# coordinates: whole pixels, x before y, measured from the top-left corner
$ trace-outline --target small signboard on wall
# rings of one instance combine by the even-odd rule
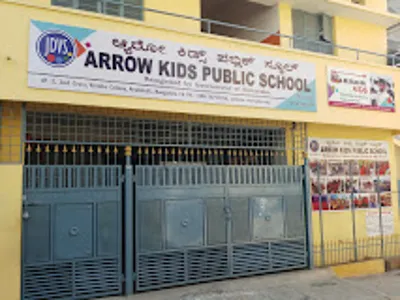
[[[395,103],[394,82],[392,77],[364,72],[334,68],[328,68],[328,102],[330,106],[353,108],[391,112],[395,112]]]
[[[370,237],[379,236],[381,235],[379,211],[368,211],[366,214],[366,225],[367,235]],[[392,235],[394,232],[394,226],[393,213],[390,209],[390,211],[382,211],[382,227],[383,235]]]

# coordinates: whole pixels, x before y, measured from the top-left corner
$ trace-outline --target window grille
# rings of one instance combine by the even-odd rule
[[[126,146],[131,147],[134,154],[134,163],[141,164],[180,163],[269,165],[302,164],[305,145],[305,124],[298,124],[286,122],[270,122],[270,124],[252,125],[249,119],[248,124],[233,124],[232,120],[214,118],[210,119],[186,115],[177,116],[173,119],[168,114],[151,116],[133,111],[129,114],[118,115],[118,112],[105,111],[101,113],[70,112],[61,110],[39,110],[28,108],[26,114],[26,147],[28,163],[37,164],[45,163],[82,164],[89,160],[90,164],[95,163],[102,164],[105,160],[117,163],[124,158],[123,154]],[[90,158],[86,157],[89,152]]]

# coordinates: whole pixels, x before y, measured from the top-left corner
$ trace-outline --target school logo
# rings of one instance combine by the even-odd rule
[[[39,57],[48,65],[54,67],[64,67],[72,63],[76,57],[76,52],[77,52],[75,40],[63,31],[50,30],[42,33],[39,37],[36,43],[36,51]]]

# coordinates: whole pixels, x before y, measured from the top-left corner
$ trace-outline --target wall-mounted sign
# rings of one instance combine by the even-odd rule
[[[389,159],[389,148],[388,143],[379,141],[348,140],[340,139],[322,139],[309,137],[308,146],[312,202],[314,211],[320,209],[328,211],[349,210],[353,200],[356,209],[361,209],[378,208],[379,202],[385,207],[389,207],[392,205],[390,168]]]
[[[346,107],[391,112],[395,112],[395,105],[394,82],[390,76],[386,76],[351,70],[347,70],[335,68],[328,68],[328,100],[330,106]]]
[[[36,21],[31,21],[30,34],[28,87],[149,98],[163,99],[205,103],[273,108],[287,110],[316,111],[315,64],[293,61],[281,58],[239,53],[225,50],[208,48],[201,46],[126,35]]]
[[[380,234],[387,235],[392,235],[394,232],[394,223],[393,212],[390,210],[383,210],[380,218],[380,215],[378,211],[368,211],[366,214],[366,227],[367,235],[371,237],[378,236],[382,235]],[[381,230],[381,224],[382,226],[382,233]]]

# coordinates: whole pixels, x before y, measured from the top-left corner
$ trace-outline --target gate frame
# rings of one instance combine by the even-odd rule
[[[182,149],[186,158],[186,164],[189,160],[186,150],[191,149],[201,149],[203,158],[213,164],[211,152],[216,153],[220,152],[230,155],[231,148],[235,157],[238,149],[237,158],[240,164],[255,164],[247,160],[247,154],[251,157],[268,152],[268,159],[279,158],[277,160],[267,162],[267,154],[265,154],[265,164],[283,164],[288,165],[288,150],[292,150],[292,165],[300,165],[304,162],[299,152],[307,144],[302,142],[307,138],[306,123],[297,123],[285,121],[260,120],[249,120],[241,121],[237,118],[229,118],[202,116],[193,120],[187,119],[187,114],[165,114],[158,112],[156,118],[153,113],[137,111],[128,116],[121,111],[121,115],[115,109],[115,116],[108,116],[108,111],[97,112],[93,115],[86,110],[80,111],[79,107],[70,111],[60,110],[63,117],[73,121],[77,117],[83,120],[94,118],[98,120],[108,119],[111,125],[101,125],[102,130],[107,129],[105,136],[91,138],[77,136],[73,122],[68,122],[65,129],[69,138],[67,142],[59,133],[51,131],[51,138],[43,133],[52,126],[59,126],[63,124],[57,119],[52,117],[50,124],[45,121],[46,114],[61,114],[54,109],[39,105],[27,104],[28,110],[24,109],[22,138],[26,140],[26,131],[31,136],[35,136],[33,143],[44,145],[48,143],[65,144],[71,151],[70,145],[93,145],[125,147],[125,163],[121,166],[123,174],[122,195],[123,220],[120,221],[125,230],[123,236],[123,248],[125,253],[123,264],[124,270],[122,280],[124,282],[123,291],[127,295],[132,294],[135,289],[136,276],[134,267],[136,254],[135,227],[137,221],[135,209],[136,201],[135,193],[136,187],[135,181],[136,177],[134,167],[138,164],[131,153],[144,149],[169,148]],[[265,129],[272,130],[273,134],[267,141],[254,139],[250,144],[238,144],[234,135],[229,137],[227,141],[220,143],[217,138],[219,132],[242,132],[244,136],[252,136],[253,132],[260,138]],[[176,135],[176,140],[152,134],[149,138],[138,129],[134,130],[134,127],[150,125],[162,131],[169,130]],[[118,128],[125,122],[129,119],[128,133],[118,136],[120,140],[111,141],[108,134],[113,131],[117,137]],[[209,132],[211,136],[194,138],[192,131],[193,127],[199,132]],[[311,230],[311,225],[305,213],[305,222],[307,229]],[[38,130],[33,127],[27,127],[27,124],[39,124]],[[184,127],[175,130],[176,123]],[[224,160],[224,158],[217,158],[217,164]],[[307,197],[306,189],[303,189],[304,196]],[[309,247],[308,252],[312,252],[313,247]],[[281,134],[285,136],[281,142]],[[88,130],[89,135],[94,132]],[[304,176],[308,175],[305,171]],[[307,199],[305,203],[309,204]]]
[[[22,225],[21,252],[21,298],[24,299],[26,288],[26,268],[32,267],[49,266],[65,263],[71,264],[71,281],[72,291],[67,291],[74,295],[78,291],[74,288],[76,279],[75,270],[75,264],[80,262],[87,263],[91,262],[96,263],[109,258],[116,259],[116,267],[118,274],[115,275],[115,283],[118,283],[118,294],[123,292],[122,280],[123,268],[122,246],[123,238],[122,209],[123,211],[123,179],[122,166],[118,165],[86,165],[82,166],[72,165],[25,165],[23,174],[24,178],[23,191]],[[27,246],[25,242],[26,233],[24,231],[29,224],[29,208],[41,204],[52,207],[52,206],[69,204],[65,201],[55,202],[48,201],[44,202],[29,201],[29,193],[35,194],[35,188],[38,195],[45,194],[60,193],[64,194],[66,190],[71,189],[74,193],[87,192],[92,190],[98,193],[103,189],[111,190],[115,195],[116,199],[112,201],[101,201],[93,200],[86,203],[91,206],[92,216],[97,214],[93,209],[100,203],[114,203],[116,206],[116,225],[117,232],[111,233],[117,236],[117,242],[115,255],[97,255],[96,249],[98,250],[97,238],[100,232],[96,217],[91,220],[91,233],[97,234],[92,237],[91,246],[92,252],[90,256],[79,258],[70,258],[56,259],[50,253],[48,260],[29,263],[25,262],[26,256]],[[49,229],[49,253],[54,252],[53,230]],[[90,178],[94,181],[85,180],[78,171],[85,170],[84,174],[89,175],[93,168],[95,175]],[[115,291],[108,293],[104,291],[96,296],[96,291],[92,291],[92,294],[87,295],[91,297],[115,295]],[[55,176],[56,174],[61,177],[57,180],[46,181],[44,176],[48,176],[48,171]],[[32,189],[28,184],[27,171],[32,170],[35,180],[31,179],[28,182],[35,185]],[[54,225],[54,211],[50,210],[48,224],[50,226]],[[101,184],[95,180],[100,173],[103,176],[101,180]],[[86,202],[81,202],[72,201],[71,204],[79,205]],[[41,178],[39,183],[36,182],[37,178]],[[40,177],[35,174],[39,170]],[[84,271],[81,276],[86,276]],[[105,174],[109,174],[108,180]],[[84,289],[80,292],[86,293]],[[63,172],[68,169],[68,173]],[[76,173],[72,172],[75,168]],[[95,171],[100,170],[99,174]],[[47,276],[53,276],[49,273]],[[74,173],[76,177],[72,177]],[[39,187],[35,187],[38,183]]]
[[[233,253],[235,246],[260,245],[267,243],[269,244],[269,254],[272,254],[271,245],[277,243],[283,243],[293,241],[299,241],[300,238],[273,239],[257,242],[250,240],[248,242],[236,243],[232,240],[232,222],[230,218],[226,219],[226,243],[222,244],[212,245],[197,247],[185,247],[174,249],[166,249],[149,251],[149,255],[157,253],[166,253],[176,251],[177,254],[183,252],[186,258],[189,250],[204,250],[216,248],[226,248],[227,262],[225,275],[212,276],[199,279],[188,279],[186,272],[184,281],[165,284],[161,283],[153,287],[139,287],[138,277],[136,279],[135,286],[137,291],[148,291],[154,289],[176,286],[179,286],[222,279],[228,279],[243,276],[249,276],[266,274],[279,272],[285,270],[292,270],[302,268],[313,268],[312,263],[312,247],[309,246],[313,243],[310,239],[312,232],[309,222],[310,218],[310,206],[308,199],[308,190],[307,167],[303,166],[269,166],[270,169],[282,167],[292,168],[296,167],[298,172],[300,172],[300,178],[297,182],[289,183],[277,182],[263,183],[267,188],[275,185],[280,186],[288,184],[293,184],[300,189],[302,194],[301,198],[303,235],[304,265],[275,268],[273,267],[274,259],[270,260],[270,269],[266,270],[248,271],[248,273],[234,273]],[[231,207],[230,200],[233,197],[228,195],[229,188],[233,188],[226,178],[228,177],[233,166],[217,166],[226,170],[224,183],[220,182],[220,185],[214,185],[223,189],[223,197],[224,207]],[[139,272],[139,255],[145,256],[146,252],[140,253],[139,246],[139,229],[138,216],[136,212],[135,217],[135,238],[136,242],[135,255],[135,272]],[[139,203],[137,191],[140,186],[135,188],[135,209],[137,212]],[[164,188],[171,188],[175,190],[180,188],[180,185],[165,185]],[[188,267],[185,262],[185,273]],[[201,185],[193,185],[193,187],[201,187]],[[139,164],[136,168],[144,167]],[[243,168],[253,167],[244,165]],[[185,172],[182,172],[182,176],[185,176]],[[247,183],[248,187],[253,184]],[[282,197],[289,196],[282,194]],[[203,183],[203,187],[208,185]],[[146,167],[155,167],[153,166],[143,166]],[[138,178],[137,182],[142,179]],[[195,195],[192,199],[196,199]],[[266,166],[259,166],[264,167],[269,168]]]
[[[309,260],[308,264],[310,270],[314,269],[314,254],[313,239],[312,216],[312,206],[311,201],[310,184],[310,175],[309,162],[308,158],[305,152],[304,164],[303,169],[304,175],[304,195],[305,201],[304,199],[305,206],[306,232],[308,248],[308,260]]]
[[[134,221],[136,225],[136,219],[134,215],[135,198],[133,192],[134,179],[132,162],[131,161],[132,152],[132,148],[128,146],[125,149],[125,156],[126,160],[125,169],[124,182],[125,192],[124,207],[123,205],[125,219],[124,223],[125,229],[125,237],[123,241],[125,249],[125,281],[125,295],[129,295],[134,293],[134,283],[135,279],[134,272],[134,238],[135,234]]]

